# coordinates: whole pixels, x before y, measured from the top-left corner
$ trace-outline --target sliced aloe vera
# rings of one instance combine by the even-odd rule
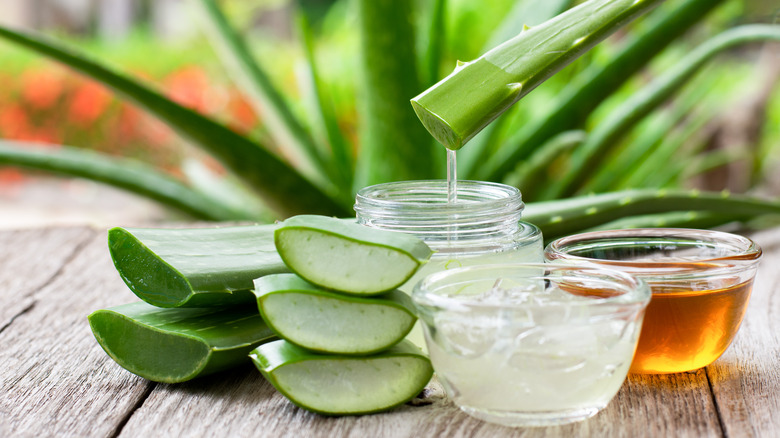
[[[374,297],[360,297],[331,292],[306,281],[295,274],[274,274],[255,280],[255,291],[260,312],[269,327],[282,338],[297,345],[317,352],[343,354],[371,354],[388,348],[397,343],[407,335],[416,321],[410,296],[396,290]]]
[[[274,248],[273,235],[276,225],[250,226],[201,229],[150,229],[112,228],[108,234],[109,250],[115,266],[127,286],[142,300],[159,307],[209,307],[242,304],[253,306],[255,298],[251,291],[254,279],[272,273],[289,272]]]
[[[142,302],[138,302],[95,311],[88,318],[93,334],[105,352],[121,366],[132,373],[152,381],[170,383],[181,382],[236,366],[247,362],[247,354],[259,344],[277,339],[253,306],[217,310],[211,309],[161,309]]]
[[[269,382],[292,402],[305,409],[327,415],[347,415],[371,413],[387,410],[404,403],[419,394],[432,377],[433,369],[429,360],[415,345],[406,340],[378,354],[360,357],[317,354],[282,340],[260,345],[249,354],[257,367]]]
[[[308,281],[326,288],[354,294],[367,295],[382,293],[396,288],[406,282],[422,264],[430,258],[432,250],[419,238],[403,233],[374,229],[355,223],[324,216],[302,215],[285,220],[275,232],[276,247],[281,257],[290,269]]]

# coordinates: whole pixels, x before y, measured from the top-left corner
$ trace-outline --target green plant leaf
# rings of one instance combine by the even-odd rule
[[[483,48],[483,53],[511,39],[523,31],[524,26],[532,27],[551,19],[569,8],[573,2],[572,0],[516,0],[514,4],[501,23],[490,36],[487,42]]]
[[[712,38],[687,55],[683,60],[665,72],[650,84],[634,94],[617,108],[601,123],[590,134],[587,141],[573,154],[570,169],[556,185],[554,196],[558,197],[575,193],[587,179],[597,160],[604,156],[617,141],[623,135],[640,120],[656,108],[682,87],[703,66],[721,52],[735,46],[759,41],[772,40],[780,41],[780,26],[766,25],[745,25],[724,32]]]
[[[691,228],[704,229],[711,228],[734,222],[743,222],[752,218],[751,216],[738,213],[716,213],[697,211],[681,211],[677,212],[662,213],[627,217],[606,223],[592,228],[586,231],[591,231],[636,228]]]
[[[408,104],[408,96],[413,96],[421,90],[415,53],[415,34],[413,26],[411,0],[358,0],[361,43],[361,91],[357,107],[360,118],[360,144],[354,186],[356,190],[365,186],[383,182],[414,179],[428,179],[438,174],[434,154],[442,152],[433,146],[430,137],[420,125]]]
[[[442,55],[444,51],[444,44],[446,40],[446,25],[445,21],[447,6],[447,0],[433,0],[433,4],[430,23],[428,29],[428,44],[425,56],[425,68],[426,72],[425,83],[426,87],[436,83],[439,79],[439,75]]]
[[[658,4],[662,0],[589,0],[540,25],[530,29],[472,61],[461,65],[451,74],[413,99],[412,104],[416,113],[429,132],[446,147],[453,150],[459,149],[478,132],[530,91],[621,27]]]
[[[480,179],[493,180],[500,180],[513,169],[517,162],[527,157],[534,150],[560,131],[581,127],[594,109],[673,41],[702,19],[724,0],[684,0],[671,9],[664,8],[648,17],[646,29],[641,32],[604,66],[593,65],[580,75],[578,80],[564,90],[551,110],[541,117],[530,121],[527,128],[521,130],[506,141],[504,146],[497,151],[475,176]]]
[[[528,160],[521,162],[513,174],[508,176],[504,183],[518,187],[525,193],[533,193],[539,190],[540,186],[544,186],[548,179],[545,174],[545,172],[552,162],[559,156],[571,150],[584,142],[587,137],[585,131],[579,130],[572,130],[563,132],[552,138],[545,144],[531,155]]]
[[[153,167],[132,159],[117,158],[74,147],[46,147],[40,144],[14,141],[0,141],[0,164],[19,166],[31,169],[53,172],[64,175],[92,179],[155,200],[167,206],[180,210],[197,218],[209,220],[258,220],[257,212],[247,209],[231,207],[190,187]]]
[[[350,150],[350,146],[339,128],[337,118],[331,101],[326,98],[324,90],[328,85],[323,83],[319,75],[314,49],[314,43],[311,29],[304,14],[298,14],[298,26],[309,68],[308,72],[316,109],[314,117],[321,127],[330,149],[328,156],[329,162],[327,168],[331,177],[337,184],[339,192],[349,197],[348,202],[352,201],[351,195],[353,171],[354,164]]]
[[[303,177],[293,169],[257,144],[212,120],[174,102],[138,82],[116,72],[98,62],[38,36],[0,26],[0,37],[58,61],[102,83],[135,102],[174,128],[181,134],[210,153],[261,195],[272,210],[283,217],[298,213],[346,214],[348,207],[335,201],[319,187]]]
[[[760,199],[743,195],[733,195],[725,192],[721,193],[692,191],[654,190],[644,190],[632,190],[577,197],[560,200],[530,203],[526,205],[522,219],[538,226],[547,240],[582,231],[623,217],[675,211],[702,211],[721,214],[737,214],[753,217],[761,215],[780,214],[780,202]]]
[[[325,177],[326,167],[325,158],[304,126],[295,116],[285,101],[282,95],[275,87],[268,76],[253,56],[243,40],[234,30],[214,0],[198,0],[193,3],[201,13],[209,39],[215,46],[216,51],[225,65],[227,70],[250,98],[250,102],[258,114],[263,114],[263,121],[277,144],[293,156],[293,161],[297,163],[303,174],[320,184],[330,185],[332,183]]]

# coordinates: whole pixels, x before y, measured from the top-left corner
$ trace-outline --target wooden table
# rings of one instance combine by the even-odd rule
[[[0,436],[148,437],[153,436],[282,437],[471,436],[612,436],[631,437],[780,436],[780,299],[776,293],[780,280],[780,228],[753,234],[765,252],[745,321],[733,345],[715,364],[692,373],[656,376],[630,376],[608,408],[588,421],[551,428],[513,429],[488,424],[468,417],[447,401],[438,385],[432,383],[416,405],[405,405],[389,413],[357,417],[329,418],[310,413],[291,405],[271,387],[251,365],[179,385],[151,383],[122,369],[106,356],[91,334],[86,317],[92,310],[137,300],[117,275],[108,256],[105,230],[80,227],[0,232]]]

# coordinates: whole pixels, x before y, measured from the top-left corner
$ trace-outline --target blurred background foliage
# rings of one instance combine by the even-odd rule
[[[607,66],[633,36],[644,32],[652,17],[641,18],[602,43],[531,93],[459,152],[460,179],[493,179],[519,186],[527,201],[540,201],[593,192],[607,192],[633,188],[726,190],[777,197],[780,192],[780,54],[777,44],[752,44],[725,50],[676,93],[630,127],[589,170],[588,180],[571,191],[550,190],[572,167],[572,155],[584,138],[633,96],[686,57],[703,42],[726,29],[749,23],[777,23],[779,8],[773,0],[723,0],[657,56],[649,57],[639,72],[607,92],[605,99],[566,135],[545,142],[546,156],[524,155],[499,172],[485,170],[490,157],[511,156],[518,134],[551,111],[558,97],[587,70]],[[234,30],[243,39],[294,118],[311,137],[327,165],[309,172],[305,160],[319,162],[282,143],[267,123],[266,106],[235,81],[235,69],[227,68],[213,49],[214,33],[204,33],[191,1],[174,12],[180,34],[161,38],[153,23],[151,1],[136,1],[126,33],[107,37],[95,9],[83,23],[52,22],[38,25],[46,34],[128,74],[176,102],[213,119],[271,151],[320,188],[334,206],[318,211],[346,215],[355,190],[365,183],[381,182],[370,175],[360,179],[354,167],[370,172],[382,169],[383,180],[411,177],[442,178],[444,149],[426,138],[415,146],[421,156],[432,153],[434,163],[421,173],[404,173],[404,163],[363,163],[358,154],[368,135],[360,130],[369,115],[361,105],[372,91],[361,77],[361,18],[357,0],[230,0],[217,2]],[[197,190],[228,174],[222,163],[159,120],[101,85],[29,51],[0,41],[0,135],[3,139],[45,143],[54,151],[62,144],[139,160]],[[451,71],[457,60],[470,60],[522,28],[523,21],[506,19],[527,1],[432,0],[409,2],[417,67],[418,93]],[[267,220],[286,213],[266,208],[252,200],[252,208],[234,217]],[[243,193],[235,203],[248,202],[250,181],[228,178],[227,190]],[[348,172],[332,168],[334,142],[342,142]],[[25,178],[16,167],[0,167],[0,181]],[[679,6],[685,0],[669,0],[650,16],[658,17]],[[221,193],[211,193],[212,202],[220,203]],[[401,97],[410,113],[408,101],[414,94]],[[333,186],[320,185],[317,174]],[[566,7],[578,2],[556,2]]]

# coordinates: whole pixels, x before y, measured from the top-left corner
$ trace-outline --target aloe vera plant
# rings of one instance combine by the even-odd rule
[[[95,337],[105,352],[121,366],[131,372],[152,381],[168,383],[178,383],[233,367],[248,362],[248,353],[260,344],[276,339],[273,333],[265,324],[253,306],[235,307],[228,309],[161,309],[142,302],[138,302],[95,311],[89,317],[90,326]]]
[[[349,207],[355,189],[369,183],[410,178],[434,178],[443,175],[442,152],[418,123],[408,100],[437,79],[440,70],[463,50],[452,45],[464,29],[453,32],[448,16],[465,3],[433,0],[422,9],[416,2],[370,1],[338,2],[339,11],[356,7],[356,22],[344,22],[343,29],[359,31],[360,47],[347,51],[359,68],[340,81],[356,84],[360,104],[334,105],[334,88],[325,68],[340,64],[328,51],[328,64],[320,64],[323,29],[312,29],[304,19],[298,21],[308,68],[304,81],[310,86],[316,114],[310,121],[291,104],[292,98],[272,80],[273,59],[258,57],[250,41],[245,40],[214,1],[198,0],[203,22],[226,64],[239,66],[231,70],[255,107],[263,112],[269,138],[259,140],[240,135],[209,118],[179,106],[134,78],[46,37],[0,26],[0,38],[63,63],[111,88],[159,118],[215,158],[265,203],[267,211],[224,202],[192,181],[175,181],[146,166],[134,166],[132,172],[111,172],[126,162],[65,150],[47,157],[19,142],[0,145],[0,162],[94,179],[158,200],[198,218],[221,220],[234,219],[267,221],[301,213],[353,216]],[[641,141],[635,146],[660,151],[642,166],[630,165],[609,178],[611,157],[601,153],[601,144],[620,142],[625,149],[634,149],[626,140],[690,79],[687,74],[672,87],[649,87],[634,98],[627,98],[620,85],[654,73],[646,67],[669,46],[681,53],[701,53],[681,38],[726,0],[681,0],[660,5],[660,0],[590,0],[585,2],[514,0],[501,25],[491,24],[492,34],[469,34],[468,40],[485,47],[486,55],[470,54],[463,59],[478,59],[462,66],[428,92],[415,99],[416,108],[428,120],[437,138],[455,149],[469,142],[460,152],[461,177],[519,184],[526,201],[547,200],[579,193],[616,190],[634,185],[679,188],[683,182],[681,169],[670,169],[662,175],[646,168],[675,156],[681,137],[656,140],[651,146]],[[594,198],[582,198],[568,215],[556,214],[571,203],[528,202],[529,211],[544,217],[572,218],[567,226],[545,225],[550,230],[576,231],[622,219],[621,215],[639,215],[636,222],[653,223],[632,203],[578,224],[576,218]],[[611,51],[599,52],[594,59],[609,57],[608,61],[581,60],[550,79],[550,75],[579,57],[605,37],[647,11],[649,17],[626,29],[619,42],[610,41]],[[709,193],[697,214],[728,220],[722,212],[735,198],[722,200],[717,193]],[[692,216],[684,204],[661,198],[653,200],[654,214],[678,209],[675,221],[681,224]],[[613,96],[626,98],[615,114],[600,118],[591,115]],[[749,38],[737,38],[727,46],[772,39],[777,26],[769,26]],[[699,160],[701,169],[723,160],[723,154]],[[554,92],[539,87],[544,94],[528,93],[549,78]],[[730,26],[727,20],[720,19],[700,34]],[[357,136],[345,129],[357,114]],[[701,130],[701,125],[678,119],[678,123]],[[775,203],[756,201],[771,212]],[[707,60],[723,51],[721,47],[707,55]],[[455,95],[468,97],[465,101],[453,101]],[[523,102],[507,110],[521,96]],[[680,57],[680,65],[693,62]],[[454,20],[467,27],[468,20]],[[478,8],[494,8],[492,2]],[[445,92],[462,88],[468,92]]]

